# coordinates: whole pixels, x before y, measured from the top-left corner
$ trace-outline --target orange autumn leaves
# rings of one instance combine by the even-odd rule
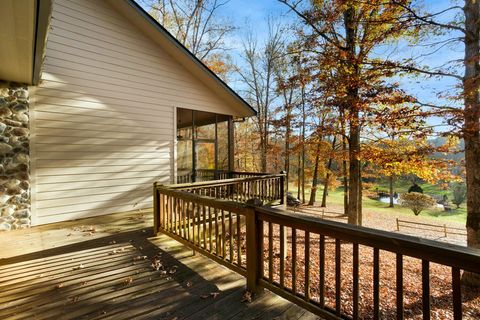
[[[401,137],[394,140],[386,140],[376,143],[364,144],[360,157],[372,165],[371,170],[376,172],[379,175],[390,177],[390,176],[413,175],[428,182],[433,184],[445,181],[450,181],[460,179],[450,171],[451,161],[438,157],[433,156],[434,153],[440,153],[452,148],[456,145],[457,141],[454,139],[447,140],[446,143],[439,147],[435,147],[426,139],[412,139],[408,137]]]

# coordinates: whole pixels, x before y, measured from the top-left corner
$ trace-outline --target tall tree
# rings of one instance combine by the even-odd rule
[[[269,143],[269,128],[271,120],[272,102],[277,96],[275,81],[275,75],[276,65],[279,59],[284,55],[285,49],[285,43],[282,26],[278,23],[270,21],[267,37],[264,43],[260,44],[253,32],[249,32],[243,42],[242,58],[244,59],[245,68],[238,67],[237,71],[243,83],[246,87],[245,94],[247,99],[257,111],[257,115],[256,122],[260,138],[260,158],[261,164],[260,168],[262,172],[267,172],[267,154]]]
[[[392,1],[392,3],[406,10],[408,14],[403,19],[413,21],[417,26],[426,30],[426,36],[430,39],[436,35],[440,34],[440,39],[436,42],[437,46],[433,45],[433,52],[444,52],[448,45],[464,44],[464,56],[460,65],[455,61],[442,61],[440,67],[419,65],[415,59],[409,59],[401,64],[394,65],[400,70],[438,77],[447,77],[457,81],[461,89],[459,95],[449,95],[450,100],[457,99],[463,101],[463,111],[458,108],[444,105],[443,106],[426,104],[437,109],[451,112],[448,122],[453,128],[458,124],[460,129],[457,133],[464,139],[465,147],[465,161],[467,192],[467,219],[466,226],[468,247],[480,248],[480,189],[480,103],[479,99],[480,83],[480,1],[474,0],[465,0],[463,7],[453,5],[437,12],[425,12],[412,2]],[[463,279],[466,283],[480,285],[480,275],[468,272],[464,272]],[[447,21],[441,16],[447,12],[456,16],[452,21]]]
[[[464,111],[464,119],[463,136],[465,144],[465,157],[467,192],[467,220],[466,224],[467,232],[467,240],[468,246],[480,248],[480,137],[480,103],[479,99],[480,81],[480,66],[479,62],[480,52],[480,1],[476,0],[467,0],[464,7],[465,23],[465,59],[464,57],[465,70],[463,81]],[[463,277],[464,281],[471,284],[480,285],[480,274],[465,273]]]
[[[348,216],[348,222],[354,224],[361,224],[361,203],[362,199],[361,180],[360,138],[363,122],[362,115],[368,112],[369,107],[375,102],[376,96],[392,90],[392,86],[386,83],[383,79],[394,75],[387,70],[385,66],[378,68],[370,62],[378,61],[379,57],[374,57],[374,50],[392,40],[405,35],[405,24],[409,22],[397,23],[397,18],[404,14],[405,8],[380,0],[367,1],[357,0],[342,0],[310,1],[306,4],[302,2],[292,2],[288,0],[278,0],[290,7],[312,32],[305,36],[306,47],[312,52],[318,53],[328,47],[328,54],[323,54],[323,64],[317,68],[331,68],[336,76],[332,84],[336,89],[336,106],[342,106],[347,123],[348,159],[348,202],[346,209]]]
[[[218,15],[219,9],[229,2],[228,0],[224,1],[214,0],[141,0],[142,6],[155,18],[199,59],[220,76],[225,78],[232,69],[229,56],[226,53],[227,48],[225,42],[227,36],[232,33],[235,29],[234,25],[223,17]]]

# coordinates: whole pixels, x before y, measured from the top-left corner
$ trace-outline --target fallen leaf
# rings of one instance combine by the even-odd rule
[[[81,264],[78,266],[73,268],[73,270],[77,270],[82,269],[85,267],[83,266],[85,265]]]
[[[133,262],[134,261],[146,260],[147,258],[147,256],[137,256],[133,258]]]
[[[68,299],[70,303],[76,303],[79,299],[79,297],[77,296],[73,297],[69,297]]]
[[[133,281],[134,280],[130,277],[129,277],[123,281],[124,285],[126,286],[130,285]]]
[[[252,302],[252,296],[251,292],[247,291],[245,291],[245,293],[243,295],[241,302],[248,302],[248,303]]]

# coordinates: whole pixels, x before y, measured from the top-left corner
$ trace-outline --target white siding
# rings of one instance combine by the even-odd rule
[[[158,180],[168,184],[173,180],[175,127],[174,118],[175,107],[179,107],[230,114],[229,108],[203,84],[105,2],[93,0],[56,0],[53,7],[52,24],[48,39],[46,57],[41,84],[35,91],[32,146],[34,175],[34,214],[37,225],[152,206],[151,197],[152,183]]]

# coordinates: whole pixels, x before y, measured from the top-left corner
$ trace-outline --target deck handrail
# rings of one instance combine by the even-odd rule
[[[395,257],[396,307],[398,319],[403,319],[404,309],[403,267],[404,257],[412,257],[422,260],[421,275],[423,319],[430,319],[430,264],[434,263],[449,267],[452,271],[452,302],[454,319],[462,319],[461,284],[460,280],[461,270],[477,272],[480,265],[480,251],[474,249],[396,233],[325,220],[301,213],[294,213],[276,208],[262,206],[256,207],[226,199],[219,199],[164,186],[154,185],[155,212],[162,216],[154,232],[163,232],[246,277],[248,290],[254,293],[262,288],[266,288],[279,295],[327,319],[352,318],[359,319],[359,246],[373,248],[373,319],[380,319],[380,250],[394,253]],[[342,246],[347,244],[352,246],[352,287],[353,303],[352,314],[346,315],[342,308],[341,291],[341,280]],[[325,267],[326,238],[334,240],[335,264],[335,302],[333,307],[325,302],[325,279],[327,271]],[[312,279],[310,269],[311,261],[312,242],[319,245],[319,290],[318,299],[311,296],[310,291]],[[286,257],[274,254],[274,244],[282,251],[287,247],[291,247],[291,254],[289,258],[293,266],[289,279],[291,284],[287,286]],[[298,274],[298,250],[304,250],[304,261],[308,262],[302,267],[303,279]],[[297,239],[300,233],[304,233],[305,243],[303,248],[298,248]],[[300,279],[304,285],[303,293],[297,284]],[[291,234],[291,242],[285,235],[288,230]],[[279,230],[280,236],[274,235],[274,229]]]
[[[269,178],[282,177],[286,175],[281,173],[279,174],[260,174],[257,176],[246,177],[236,178],[231,178],[219,180],[215,180],[195,182],[191,183],[171,184],[164,186],[173,189],[190,189],[199,188],[207,186],[212,186],[232,184],[239,182],[258,181],[260,176],[261,179]],[[242,174],[249,174],[251,173],[240,172]],[[237,174],[239,172],[231,172]]]

